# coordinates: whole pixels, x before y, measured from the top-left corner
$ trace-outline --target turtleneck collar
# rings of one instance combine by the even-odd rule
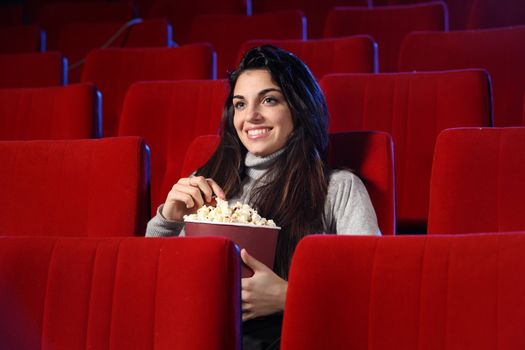
[[[257,180],[261,178],[266,172],[275,159],[284,152],[284,148],[283,148],[267,156],[261,157],[255,155],[249,152],[246,155],[244,163],[246,167],[246,175],[253,179]]]

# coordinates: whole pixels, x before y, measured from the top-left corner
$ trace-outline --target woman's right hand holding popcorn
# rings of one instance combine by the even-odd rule
[[[214,194],[220,199],[225,199],[225,194],[221,187],[212,179],[199,176],[194,176],[187,178],[181,178],[172,188],[168,194],[162,210],[162,215],[165,219],[173,221],[181,221],[184,216],[195,212],[206,203],[212,203]]]

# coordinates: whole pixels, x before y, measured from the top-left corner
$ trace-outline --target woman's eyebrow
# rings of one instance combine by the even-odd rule
[[[264,95],[269,92],[277,92],[282,94],[282,92],[280,89],[276,88],[266,88],[268,89],[264,89],[260,91],[259,91],[257,95],[259,96]],[[245,99],[244,96],[240,95],[235,95],[231,98],[234,99]]]

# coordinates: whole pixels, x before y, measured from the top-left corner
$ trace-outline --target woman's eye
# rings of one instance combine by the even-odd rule
[[[239,110],[240,109],[244,108],[245,104],[244,102],[240,101],[239,102],[235,102],[234,104],[234,108]]]
[[[273,104],[277,103],[277,99],[273,97],[266,97],[265,99],[264,97],[263,103],[268,104]]]

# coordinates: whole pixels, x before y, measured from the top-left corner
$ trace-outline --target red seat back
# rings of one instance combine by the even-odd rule
[[[325,76],[320,83],[325,93],[330,114],[329,128],[331,132],[355,130],[379,130],[390,133],[393,137],[396,166],[397,221],[400,226],[424,229],[428,213],[428,198],[431,167],[435,140],[440,131],[446,128],[465,126],[490,126],[491,112],[489,79],[486,72],[478,70],[420,73],[374,74],[346,74]]]
[[[31,87],[59,86],[67,84],[67,64],[66,60],[61,53],[55,52],[43,52],[41,53],[1,54],[0,55],[0,88]]]
[[[381,349],[404,350],[429,349],[500,349],[517,350],[525,347],[525,334],[521,326],[525,321],[525,260],[522,255],[525,248],[525,232],[517,234],[373,237],[367,236],[307,236],[299,243],[292,261],[284,315],[281,349]]]
[[[371,7],[373,0],[325,0],[321,1],[315,0],[288,0],[284,1],[280,0],[254,0],[254,13],[279,11],[286,10],[299,10],[303,11],[307,18],[308,38],[323,38],[323,30],[328,12],[334,7],[339,6],[362,6]]]
[[[525,90],[525,44],[525,26],[506,28],[442,33],[434,32],[423,32],[409,34],[403,42],[400,55],[399,67],[400,71],[413,71],[457,69],[470,68],[482,68],[487,70],[491,77],[493,89],[494,115],[495,126],[519,126],[521,121],[521,106],[523,94]]]
[[[21,25],[17,26],[6,26],[0,27],[0,53],[24,53],[45,51],[45,34],[38,25],[26,25],[24,26]]]
[[[36,141],[0,141],[0,162],[5,169],[0,174],[0,235],[17,236],[37,235],[46,236],[123,236],[144,235],[146,225],[148,218],[148,175],[147,156],[144,143],[140,138],[130,137],[92,140]]]
[[[82,238],[0,237],[0,342],[5,349],[127,349],[195,349],[240,350],[240,260],[233,242],[218,238],[110,238],[88,239]]]
[[[150,8],[146,15],[140,15],[149,18],[167,18],[173,27],[173,34],[175,42],[179,44],[185,44],[192,42],[189,37],[192,24],[197,16],[205,14],[251,15],[251,6],[252,0],[224,0],[220,1],[212,0],[186,1],[158,0],[151,1]]]
[[[195,44],[174,48],[130,48],[100,49],[91,51],[87,57],[82,74],[82,81],[95,83],[102,93],[103,97],[103,136],[113,136],[117,135],[119,119],[125,94],[132,83],[140,81],[155,80],[209,79],[213,77],[213,50],[209,44]]]
[[[242,43],[251,39],[301,39],[305,38],[306,30],[304,24],[304,18],[300,11],[288,11],[286,12],[281,12],[249,16],[237,15],[204,15],[196,17],[192,24],[189,36],[191,42],[210,42],[216,50],[217,56],[217,73],[219,78],[225,78],[228,72],[237,68],[238,62],[236,58]]]
[[[78,84],[64,87],[30,88],[0,89],[0,140],[24,140],[47,139],[76,139],[96,137],[100,136],[100,117],[101,100],[96,88],[91,84]]]
[[[62,52],[68,58],[69,64],[69,82],[76,82],[80,81],[83,66],[83,62],[90,50],[98,48],[115,47],[169,47],[171,42],[170,29],[168,22],[164,19],[158,19],[154,20],[146,20],[138,23],[121,21],[119,22],[78,22],[65,24],[57,34],[57,38],[49,38],[48,43],[49,48]]]
[[[297,40],[251,40],[244,42],[239,51],[237,61],[238,63],[245,52],[251,48],[267,44],[277,46],[293,53],[301,59],[306,64],[317,79],[321,79],[324,75],[332,73],[372,73],[377,72],[377,46],[373,39],[368,36],[355,36],[351,37],[323,39]]]
[[[355,131],[330,134],[330,146],[328,152],[328,164],[333,168],[347,168],[355,172],[363,181],[366,187],[377,215],[379,227],[383,235],[393,235],[396,231],[395,202],[395,183],[393,146],[392,139],[388,133],[373,131]]]
[[[187,177],[190,175],[200,167],[204,165],[211,157],[215,151],[220,141],[220,135],[203,135],[195,138],[187,148],[182,166],[181,177]]]
[[[337,37],[361,34],[371,35],[377,43],[379,50],[379,71],[384,72],[397,72],[400,47],[403,39],[408,33],[418,30],[448,31],[447,12],[446,6],[442,1],[419,4],[388,6],[370,8],[362,7],[341,7],[333,8],[328,14],[324,30],[324,37]]]
[[[446,130],[440,134],[437,140],[431,179],[428,233],[452,233],[495,232],[525,230],[525,185],[525,128],[470,128]]]
[[[228,89],[226,82],[222,80],[203,80],[199,81],[155,82],[134,84],[130,89],[125,100],[119,132],[119,135],[136,135],[144,137],[151,150],[151,206],[153,214],[160,203],[164,202],[168,192],[181,176],[182,165],[187,148],[196,136],[217,133],[219,129],[222,112]]]

